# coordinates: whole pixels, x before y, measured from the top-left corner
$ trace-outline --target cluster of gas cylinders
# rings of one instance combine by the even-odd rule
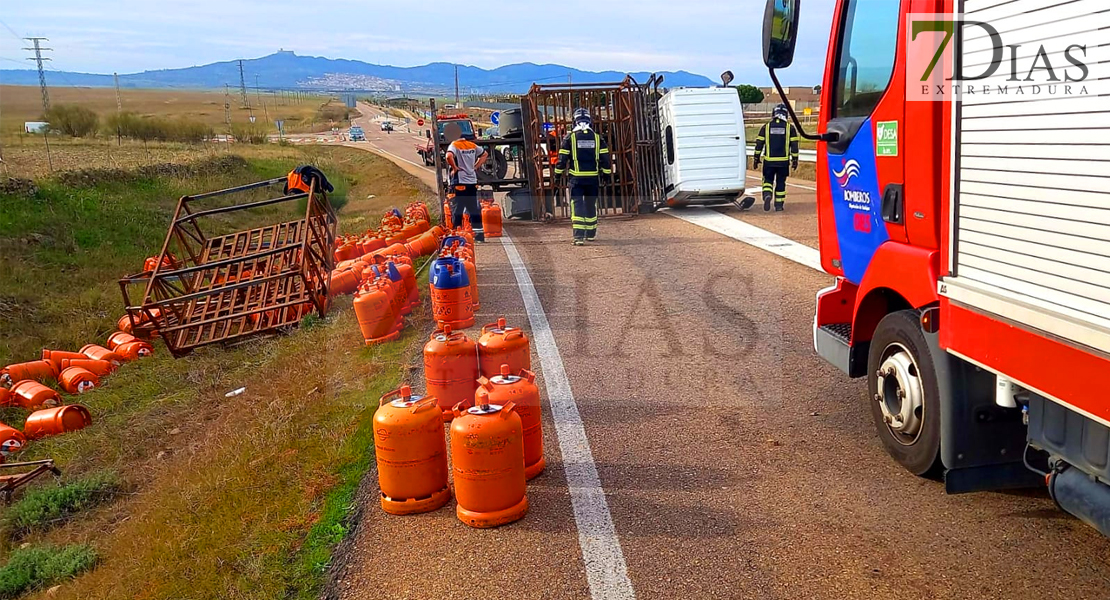
[[[504,318],[483,327],[477,341],[447,325],[440,326],[423,348],[426,394],[417,397],[407,385],[383,396],[374,418],[375,442],[382,509],[392,515],[409,515],[437,510],[451,500],[453,482],[457,518],[475,528],[495,527],[520,520],[527,511],[526,482],[545,470],[540,397],[532,370],[529,340],[521,329],[508,326]],[[444,423],[450,424],[445,436]]]
[[[102,379],[116,371],[122,364],[153,355],[153,349],[150,343],[123,331],[117,331],[107,338],[107,347],[93,344],[86,345],[77,352],[44,349],[40,360],[9,365],[0,370],[0,406],[22,408],[31,411],[21,431],[0,422],[0,457],[6,457],[23,449],[28,441],[79,430],[91,424],[91,414],[87,408],[79,404],[66,404],[58,390],[74,395],[83,394],[100,386]],[[120,322],[129,321],[125,316]]]

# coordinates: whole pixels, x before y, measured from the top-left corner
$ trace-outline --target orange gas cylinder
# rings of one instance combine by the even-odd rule
[[[501,237],[503,228],[502,219],[502,212],[500,207],[492,201],[484,201],[482,205],[481,215],[484,234],[487,237]]]
[[[473,309],[477,313],[481,308],[478,281],[477,269],[472,252],[463,252],[458,254],[462,260],[467,271],[470,284]]]
[[[478,348],[480,372],[483,377],[491,378],[500,374],[502,365],[508,365],[511,373],[518,373],[522,370],[531,370],[530,349],[529,339],[520,328],[508,326],[506,320],[503,316],[495,323],[491,323],[483,326],[478,343]]]
[[[53,435],[57,435],[79,430],[91,424],[92,420],[88,409],[80,405],[69,405],[33,412],[25,421],[24,434],[27,439],[34,440]]]
[[[357,291],[359,284],[359,279],[357,274],[352,270],[348,269],[343,271],[333,271],[331,275],[331,286],[328,291],[331,296],[344,295],[348,295]]]
[[[464,410],[463,405],[454,407],[454,419],[451,425],[451,455],[456,498],[458,502],[456,514],[463,523],[476,528],[489,528],[513,522],[523,517],[528,510],[521,417],[515,413],[513,403],[505,405],[479,405]]]
[[[117,329],[124,332],[128,333],[132,333],[132,327],[131,318],[129,315],[125,315],[119,319],[117,323]]]
[[[10,387],[15,383],[25,380],[31,380],[41,382],[55,381],[57,377],[57,370],[52,362],[45,360],[40,360],[10,365],[0,371],[0,386]]]
[[[118,367],[109,361],[97,360],[89,359],[82,354],[80,359],[61,359],[59,372],[72,367],[79,367],[87,370],[93,373],[99,377],[104,377],[116,371]]]
[[[128,362],[149,357],[153,355],[153,347],[147,342],[140,340],[136,340],[123,344],[116,348],[115,352]]]
[[[457,329],[465,329],[475,324],[473,303],[467,271],[462,260],[449,255],[439,258],[433,262],[429,286],[433,317],[441,328],[447,326]]]
[[[407,258],[394,261],[395,266],[402,276],[404,285],[406,292],[406,306],[403,314],[407,315],[422,304],[414,267]]]
[[[523,369],[516,375],[512,374],[508,365],[501,365],[500,375],[490,378],[481,377],[475,396],[475,405],[505,405],[511,402],[522,421],[525,467],[526,478],[530,480],[541,473],[545,467],[543,451],[542,417],[539,390],[535,383],[535,373]]]
[[[374,417],[374,441],[382,507],[385,512],[396,515],[407,515],[427,512],[438,509],[447,503],[451,494],[448,485],[448,465],[445,438],[437,400],[430,396],[413,396],[410,386],[403,386],[398,390],[392,391],[382,397]]]
[[[18,383],[11,389],[11,394],[9,398],[9,404],[32,410],[46,407],[54,407],[61,404],[60,396],[56,391],[36,381],[26,380]]]
[[[79,367],[70,367],[60,373],[59,381],[65,391],[71,394],[80,394],[98,387],[100,383],[99,377],[86,369]]]
[[[372,345],[391,341],[399,337],[400,330],[396,326],[399,315],[393,313],[394,287],[386,280],[379,279],[364,285],[354,299],[354,310],[366,345]]]
[[[23,433],[3,423],[0,423],[0,454],[5,457],[18,452],[26,445],[26,439]]]
[[[9,406],[11,392],[8,388],[0,386],[0,406]]]
[[[455,405],[473,399],[478,385],[478,369],[476,345],[464,332],[454,331],[450,326],[446,326],[431,335],[423,350],[424,364],[424,374],[427,393],[438,399],[444,422],[450,422],[454,416],[452,410]]]
[[[59,373],[62,370],[61,361],[67,359],[88,359],[84,354],[74,352],[62,351],[43,349],[42,354],[42,359],[53,364],[55,371]]]
[[[429,229],[429,233],[433,234],[437,240],[441,240],[446,235],[446,231],[443,227],[439,225],[435,225]]]
[[[83,347],[80,352],[90,359],[97,360],[106,360],[120,366],[124,361],[122,357],[108,349],[98,345],[90,344]]]
[[[410,239],[406,245],[409,255],[414,257],[429,256],[435,253],[439,248],[439,243],[432,231],[428,231]]]
[[[464,222],[462,226],[453,230],[451,234],[452,235],[460,236],[466,240],[466,245],[472,249],[474,246],[474,233],[468,222],[468,216],[464,214]]]
[[[121,332],[117,331],[108,337],[106,343],[106,347],[110,350],[115,351],[120,346],[127,343],[138,341],[135,337],[125,332]],[[75,358],[73,357],[65,357],[68,358]]]
[[[346,242],[334,252],[336,261],[341,261],[350,260],[358,257],[357,247],[352,243]]]
[[[379,237],[373,236],[366,236],[363,240],[364,255],[369,254],[386,247],[385,241]]]
[[[446,200],[443,204],[444,225],[450,225],[452,222],[452,215],[450,203],[450,200]]]

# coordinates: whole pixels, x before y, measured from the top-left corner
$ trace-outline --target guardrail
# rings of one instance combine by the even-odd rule
[[[799,158],[800,162],[813,163],[817,163],[817,154],[816,150],[806,150],[804,149],[799,151]],[[750,145],[747,148],[749,155],[754,153],[754,146]]]

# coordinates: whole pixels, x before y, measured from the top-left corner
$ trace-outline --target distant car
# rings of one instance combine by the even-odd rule
[[[387,121],[383,121],[381,124],[381,131],[389,132],[393,131],[393,125],[391,122]]]
[[[366,141],[365,137],[364,132],[360,126],[352,126],[349,131],[349,135],[348,136],[350,141]]]

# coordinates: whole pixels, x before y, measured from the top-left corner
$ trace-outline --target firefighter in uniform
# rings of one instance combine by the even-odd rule
[[[592,129],[592,119],[587,109],[579,108],[573,114],[574,130],[563,140],[555,170],[557,176],[569,172],[568,184],[571,200],[571,215],[574,245],[579,246],[596,239],[598,220],[598,210],[597,203],[602,175],[612,175],[610,153],[604,139]]]
[[[779,104],[773,111],[772,120],[760,130],[755,146],[754,167],[758,170],[763,162],[763,184],[762,189],[765,211],[770,211],[773,197],[776,212],[784,211],[786,195],[787,179],[792,170],[798,169],[800,138],[798,132],[789,121],[789,112],[785,104]]]

